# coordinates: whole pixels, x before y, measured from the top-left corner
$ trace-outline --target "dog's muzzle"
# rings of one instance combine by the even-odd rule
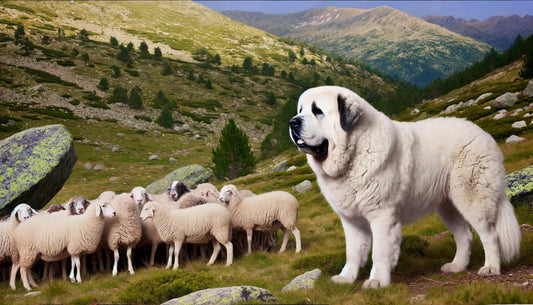
[[[328,147],[329,143],[326,138],[320,145],[315,146],[311,146],[305,143],[305,141],[300,137],[301,132],[301,128],[303,121],[301,117],[295,116],[289,121],[290,133],[291,138],[301,152],[312,155],[315,157],[322,158],[326,156],[328,152]]]

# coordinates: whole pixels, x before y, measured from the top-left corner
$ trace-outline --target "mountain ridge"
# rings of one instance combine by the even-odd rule
[[[441,27],[387,6],[381,6],[373,9],[364,10],[337,8],[330,7],[321,9],[314,9],[294,14],[274,15],[275,19],[269,21],[268,15],[249,15],[245,12],[221,12],[233,19],[277,35],[311,44],[348,59],[363,63],[382,72],[422,87],[439,78],[445,78],[453,72],[463,69],[483,57],[490,47],[486,44],[447,30]],[[254,20],[255,16],[261,16],[262,19]],[[312,24],[312,20],[322,20]],[[280,31],[284,27],[288,29]]]

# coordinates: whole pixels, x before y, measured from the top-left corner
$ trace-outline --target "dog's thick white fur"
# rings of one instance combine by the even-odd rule
[[[476,125],[466,120],[454,118],[437,118],[408,123],[395,121],[378,111],[354,92],[342,87],[327,86],[308,89],[301,95],[298,104],[298,113],[290,122],[291,137],[301,151],[307,153],[308,163],[316,174],[321,191],[333,209],[340,217],[346,237],[346,263],[340,274],[333,276],[332,281],[339,283],[353,283],[357,277],[359,268],[365,264],[371,245],[373,264],[369,279],[364,282],[363,288],[376,288],[389,286],[391,279],[391,272],[398,262],[402,234],[401,226],[436,211],[454,236],[457,247],[453,261],[442,266],[441,270],[445,272],[463,272],[469,263],[472,239],[470,224],[479,234],[485,253],[485,263],[478,273],[482,275],[500,275],[500,261],[509,262],[519,254],[521,235],[514,211],[505,193],[505,175],[502,153],[493,138]]]

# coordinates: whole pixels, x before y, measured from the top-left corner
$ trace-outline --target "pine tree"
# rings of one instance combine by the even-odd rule
[[[107,78],[106,77],[102,77],[98,85],[97,86],[100,90],[105,91],[109,89],[109,82]]]
[[[157,58],[161,58],[162,56],[162,52],[160,48],[158,47],[157,46],[154,50],[154,56]]]
[[[147,43],[144,41],[143,40],[140,44],[140,45],[139,49],[141,53],[141,57],[145,58],[149,57],[149,49]]]
[[[164,91],[160,90],[159,91],[154,101],[153,106],[153,107],[158,109],[169,108],[170,106],[170,102],[169,100],[163,92]]]
[[[142,99],[140,89],[138,86],[135,86],[135,87],[131,89],[130,94],[128,100],[128,106],[133,109],[142,109],[143,105],[142,103]]]
[[[520,77],[524,78],[525,79],[529,79],[533,78],[533,50],[529,50],[526,55],[522,69],[519,73]]]
[[[174,121],[171,110],[167,107],[164,107],[161,112],[160,116],[157,118],[155,122],[161,126],[165,128],[171,129],[173,127]]]
[[[233,119],[230,119],[225,127],[221,130],[221,137],[219,140],[219,146],[212,150],[213,155],[212,160],[215,165],[213,169],[213,172],[216,177],[221,180],[225,178],[233,179],[250,173],[254,170],[256,161],[251,150],[248,136],[241,130],[237,127]]]
[[[110,39],[110,43],[112,47],[118,47],[119,43],[118,45],[118,41],[115,37],[111,36]]]
[[[14,34],[15,42],[17,44],[21,42],[25,35],[24,25],[18,25],[16,29]]]

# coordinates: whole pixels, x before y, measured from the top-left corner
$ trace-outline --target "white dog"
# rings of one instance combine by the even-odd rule
[[[455,118],[435,118],[412,123],[392,121],[355,93],[345,88],[328,86],[309,89],[301,95],[298,104],[298,114],[289,121],[291,138],[301,151],[307,154],[308,163],[316,174],[321,191],[335,212],[339,215],[344,229],[346,241],[346,263],[340,274],[332,277],[332,281],[339,283],[353,283],[357,277],[359,268],[365,264],[372,241],[372,267],[369,279],[363,283],[363,288],[376,288],[389,286],[391,279],[390,273],[398,261],[401,238],[401,226],[436,211],[454,235],[457,247],[453,261],[442,266],[441,270],[445,272],[463,272],[469,263],[472,239],[469,224],[479,233],[485,252],[485,263],[478,273],[485,276],[500,274],[500,260],[507,262],[516,257],[519,253],[521,235],[514,211],[505,193],[505,175],[502,153],[491,136],[471,122]]]

